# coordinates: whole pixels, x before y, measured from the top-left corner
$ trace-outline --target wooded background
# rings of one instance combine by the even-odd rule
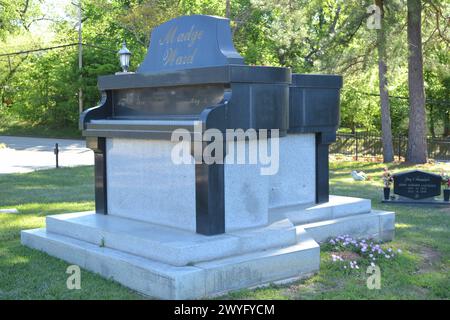
[[[378,132],[382,135],[385,160],[391,161],[389,153],[389,135],[410,134],[411,145],[410,152],[422,148],[423,135],[446,138],[450,136],[450,32],[450,1],[430,0],[277,0],[81,0],[83,67],[78,69],[78,0],[66,3],[63,16],[52,13],[46,0],[0,0],[0,118],[4,121],[17,121],[30,126],[43,126],[56,129],[69,127],[76,130],[79,112],[78,103],[79,87],[83,93],[82,99],[84,108],[95,106],[99,99],[97,76],[120,71],[117,54],[124,39],[132,52],[131,71],[135,70],[146,53],[152,28],[179,15],[200,14],[230,17],[235,47],[249,65],[290,66],[294,72],[303,73],[340,74],[344,76],[344,86],[341,96],[341,127],[343,132]],[[381,29],[373,29],[374,3],[381,9]],[[412,162],[424,162],[423,155],[409,155]],[[45,31],[32,29],[43,21],[48,21]]]

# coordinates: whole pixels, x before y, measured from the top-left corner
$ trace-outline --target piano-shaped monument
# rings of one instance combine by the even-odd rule
[[[95,157],[95,211],[54,215],[46,217],[46,228],[22,231],[21,239],[23,244],[114,280],[147,295],[168,299],[199,298],[273,282],[297,279],[318,271],[320,262],[320,242],[330,237],[344,234],[388,240],[393,238],[395,213],[371,210],[371,200],[329,195],[328,147],[335,139],[339,121],[339,99],[342,80],[341,76],[291,74],[290,68],[246,65],[232,44],[229,20],[216,17],[195,15],[176,18],[161,25],[153,30],[147,56],[135,73],[122,73],[99,77],[98,85],[103,97],[98,106],[87,110],[80,116],[80,127]],[[215,133],[244,132],[248,135],[225,136],[222,140],[208,135],[212,128]],[[256,161],[249,161],[255,148],[264,149]],[[244,152],[245,163],[237,161],[240,152]],[[181,132],[176,141],[172,138],[174,132]],[[214,143],[215,151],[205,153]]]

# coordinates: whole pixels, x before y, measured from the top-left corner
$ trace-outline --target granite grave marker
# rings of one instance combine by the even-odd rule
[[[395,174],[393,177],[394,181],[394,193],[400,196],[416,200],[431,198],[441,195],[441,176],[434,174],[416,170],[413,171]]]

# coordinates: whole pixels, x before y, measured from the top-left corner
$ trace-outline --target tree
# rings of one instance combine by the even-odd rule
[[[130,70],[135,70],[147,52],[151,29],[179,15],[200,14],[230,16],[234,45],[247,64],[291,67],[293,72],[341,74],[344,78],[344,86],[341,92],[341,128],[355,131],[378,131],[388,142],[390,126],[394,135],[407,133],[408,121],[408,48],[406,44],[407,18],[406,1],[400,0],[227,0],[83,0],[83,59],[82,80],[77,66],[76,47],[34,52],[27,54],[0,56],[0,115],[9,113],[27,122],[48,126],[68,126],[76,128],[76,90],[81,85],[83,89],[83,102],[86,107],[95,105],[99,98],[96,76],[113,73],[120,69],[116,53],[123,41],[127,40],[127,46],[133,53]],[[450,3],[438,0],[423,0],[422,5],[423,69],[427,100],[426,99],[427,125],[436,136],[450,135],[449,92],[449,55]],[[0,0],[0,38],[3,42],[0,53],[9,53],[77,42],[76,21],[76,6],[68,3],[63,18],[49,11],[41,0]],[[376,1],[383,10],[382,29],[378,32],[366,27],[370,14],[366,10]],[[50,27],[55,36],[48,42],[29,27],[40,20],[52,20]],[[385,154],[385,161],[390,161],[390,156]],[[384,152],[390,148],[383,145]]]
[[[409,51],[408,58],[408,76],[409,98],[410,109],[409,114],[408,143],[406,161],[418,164],[427,162],[427,143],[426,139],[427,129],[426,123],[425,100],[423,73],[422,38],[421,35],[421,16],[422,6],[420,0],[407,0],[408,13],[407,18],[407,35]]]
[[[384,162],[392,162],[394,159],[391,122],[390,110],[389,95],[387,85],[386,45],[386,38],[384,28],[385,28],[384,19],[384,0],[375,0],[376,4],[380,11],[380,17],[381,21],[380,29],[377,30],[377,44],[378,58],[379,90],[380,94],[381,116],[382,141],[383,147],[383,158]]]

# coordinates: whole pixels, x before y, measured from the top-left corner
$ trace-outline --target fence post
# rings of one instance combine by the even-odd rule
[[[354,137],[355,135],[355,160],[358,161],[358,138],[357,133],[356,131]]]

